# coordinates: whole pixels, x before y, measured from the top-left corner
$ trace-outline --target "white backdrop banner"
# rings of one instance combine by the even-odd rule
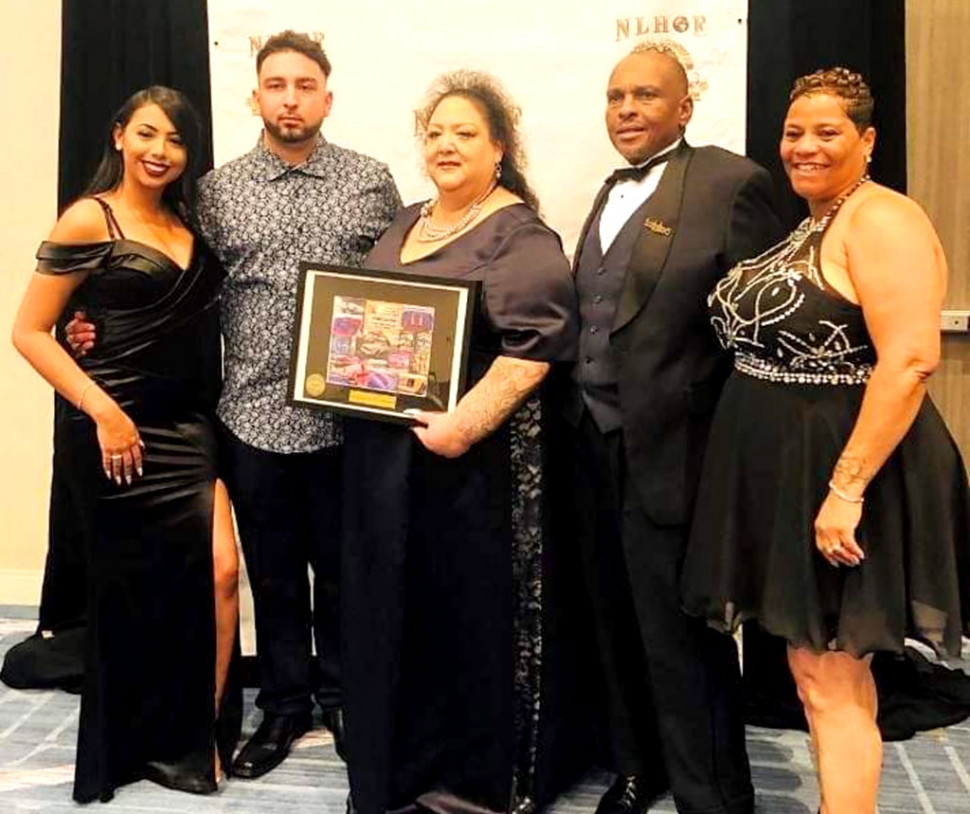
[[[321,42],[334,67],[328,84],[334,95],[333,111],[323,126],[327,139],[388,163],[406,203],[430,197],[434,191],[423,172],[414,135],[414,111],[437,74],[460,68],[484,70],[498,78],[523,110],[521,123],[529,164],[527,176],[539,196],[544,217],[561,235],[570,253],[596,190],[613,168],[623,163],[610,144],[604,122],[606,84],[613,65],[643,37],[665,37],[682,47],[697,102],[687,138],[695,145],[714,143],[743,154],[745,142],[747,33],[747,0],[493,0],[472,3],[465,0],[285,0],[208,0],[215,160],[217,166],[252,149],[262,124],[250,109],[249,99],[255,84],[255,54],[269,35],[288,28],[308,33]]]

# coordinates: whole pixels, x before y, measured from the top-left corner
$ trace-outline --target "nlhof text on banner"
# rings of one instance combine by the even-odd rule
[[[256,52],[269,35],[288,28],[319,39],[334,66],[328,85],[334,96],[333,110],[323,129],[328,139],[388,163],[406,203],[430,197],[434,191],[422,169],[415,138],[414,112],[435,76],[461,68],[487,71],[501,81],[522,109],[521,126],[530,163],[527,176],[540,197],[543,217],[562,236],[567,252],[571,252],[593,196],[603,180],[618,163],[604,126],[605,91],[611,67],[643,37],[663,38],[675,44],[687,68],[696,102],[688,139],[695,145],[714,143],[743,154],[745,141],[748,0],[602,0],[586,3],[545,0],[492,0],[482,3],[412,0],[406,3],[369,0],[347,3],[336,0],[208,0],[215,160],[217,166],[252,149],[262,125],[250,106]]]

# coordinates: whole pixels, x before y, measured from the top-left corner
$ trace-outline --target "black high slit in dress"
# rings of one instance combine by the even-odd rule
[[[161,250],[123,237],[107,204],[101,200],[112,240],[75,246],[44,241],[38,251],[38,273],[89,273],[73,294],[67,310],[83,309],[98,328],[98,341],[77,364],[134,420],[144,444],[144,476],[120,487],[105,477],[94,421],[73,406],[59,413],[62,461],[78,497],[79,518],[88,556],[88,637],[73,797],[80,802],[111,799],[117,786],[159,772],[176,777],[180,789],[199,792],[215,791],[214,758],[216,720],[214,707],[215,623],[212,540],[216,452],[213,418],[221,381],[217,296],[222,277],[221,266],[197,237],[188,269],[182,269]],[[233,740],[239,709],[227,690],[220,719],[225,741]]]

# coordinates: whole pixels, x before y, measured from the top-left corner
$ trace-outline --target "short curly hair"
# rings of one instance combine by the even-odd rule
[[[875,103],[868,85],[860,74],[840,66],[826,68],[796,79],[789,96],[789,101],[793,102],[799,97],[820,94],[827,94],[839,98],[848,118],[853,122],[858,130],[862,131],[871,125]]]
[[[446,98],[456,96],[470,101],[480,112],[487,123],[491,139],[503,146],[499,183],[507,189],[522,198],[524,202],[538,212],[539,200],[523,174],[527,163],[518,128],[521,112],[498,81],[487,73],[469,70],[459,70],[439,76],[433,83],[426,96],[425,102],[415,113],[417,136],[423,137],[431,117],[440,102]]]

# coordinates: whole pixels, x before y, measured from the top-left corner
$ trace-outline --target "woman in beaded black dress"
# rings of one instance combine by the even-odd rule
[[[58,413],[60,454],[75,493],[88,564],[88,636],[73,797],[80,802],[111,799],[117,786],[143,778],[186,792],[215,792],[221,759],[225,767],[238,729],[238,707],[225,690],[237,624],[237,557],[227,493],[217,476],[213,417],[221,380],[217,298],[222,279],[221,266],[188,224],[200,150],[201,124],[189,101],[177,90],[156,86],[134,93],[113,118],[101,164],[85,195],[65,211],[37,253],[38,262],[17,315],[12,338],[19,351],[71,406]],[[84,311],[99,327],[99,341],[77,362],[55,340],[50,331],[66,309]]]
[[[547,800],[584,768],[585,752],[566,723],[566,712],[576,715],[566,686],[577,673],[563,656],[569,645],[551,622],[562,602],[549,593],[562,571],[550,536],[550,477],[567,467],[554,459],[566,445],[553,443],[558,417],[546,399],[558,363],[575,357],[577,314],[572,278],[557,235],[538,218],[536,200],[523,175],[516,111],[490,76],[461,71],[440,78],[418,118],[426,169],[438,192],[434,201],[405,208],[370,253],[367,266],[428,276],[482,281],[480,308],[472,331],[467,391],[452,412],[419,414],[416,429],[359,420],[345,420],[346,501],[342,580],[342,647],[349,776],[353,806],[362,814],[404,810],[501,812]]]
[[[970,616],[970,529],[967,476],[958,449],[926,393],[926,381],[940,360],[939,316],[946,285],[946,261],[934,229],[917,203],[869,180],[867,166],[875,142],[870,91],[860,76],[838,67],[796,81],[779,150],[794,191],[808,202],[811,216],[782,243],[737,267],[717,285],[709,300],[712,322],[723,344],[735,353],[735,369],[725,388],[711,432],[682,582],[687,610],[729,630],[748,617],[788,642],[788,660],[817,750],[822,814],[869,814],[875,810],[882,753],[870,660],[875,651],[902,652],[907,635],[931,644],[940,654],[959,655]]]

